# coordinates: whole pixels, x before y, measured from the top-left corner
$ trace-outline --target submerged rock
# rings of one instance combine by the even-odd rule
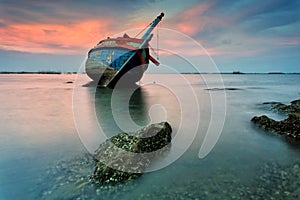
[[[281,103],[274,104],[274,105],[272,109],[273,111],[283,114],[287,114],[287,115],[291,114],[300,113],[300,99],[298,100],[296,100],[292,101],[290,105],[286,105]]]
[[[264,115],[260,116],[256,116],[251,119],[252,122],[256,124],[261,128],[267,131],[278,133],[278,134],[286,136],[286,138],[293,142],[300,143],[300,99],[291,102],[291,105],[287,105],[277,102],[273,102],[271,103],[273,111],[288,115],[288,118],[281,121],[277,121],[270,118]],[[266,104],[268,103],[263,103]]]
[[[170,125],[166,122],[163,122],[149,125],[135,133],[122,133],[111,138],[102,143],[95,152],[94,158],[97,162],[94,172],[91,178],[94,182],[104,184],[111,184],[125,182],[140,177],[153,160],[153,159],[167,150],[171,141],[171,136],[172,130]]]
[[[81,154],[75,157],[65,158],[55,162],[47,168],[47,171],[38,178],[37,187],[32,188],[33,199],[49,200],[54,199],[122,199],[132,192],[131,199],[141,199],[145,200],[160,199],[247,199],[251,200],[264,199],[278,199],[291,200],[300,199],[300,160],[297,159],[291,163],[278,163],[273,161],[263,162],[256,166],[254,175],[245,182],[236,171],[235,169],[229,170],[227,168],[219,167],[211,174],[204,175],[205,178],[199,178],[200,173],[185,174],[183,178],[178,181],[178,176],[172,176],[168,182],[173,184],[171,188],[169,184],[147,184],[147,190],[143,190],[137,191],[140,182],[136,181],[127,182],[123,184],[110,185],[104,184],[94,184],[89,178],[93,170],[95,164],[92,156],[88,154],[83,155]],[[158,176],[153,178],[160,178],[159,173]],[[178,170],[179,174],[183,171]]]
[[[257,190],[255,190],[251,193],[255,196],[262,196],[266,199],[290,199],[292,200],[300,198],[299,188],[300,174],[299,162],[295,162],[294,164],[288,165],[281,165],[277,163],[273,162],[269,162],[262,165],[258,171],[258,173],[255,179],[255,185],[257,186]]]

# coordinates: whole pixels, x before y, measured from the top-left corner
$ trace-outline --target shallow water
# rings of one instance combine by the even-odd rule
[[[84,87],[79,83],[75,84],[76,75],[0,75],[0,110],[1,116],[0,129],[0,199],[112,199],[190,199],[235,199],[259,199],[261,194],[274,192],[273,184],[263,186],[265,193],[257,192],[257,179],[265,174],[267,170],[261,171],[267,163],[276,163],[280,166],[288,166],[300,161],[300,148],[288,143],[281,137],[266,134],[251,124],[250,119],[255,115],[266,114],[277,119],[282,119],[286,116],[277,115],[261,104],[265,102],[277,101],[287,104],[300,96],[300,75],[222,75],[223,82],[219,82],[218,75],[166,75],[154,75],[146,74],[141,83],[141,88],[132,95],[130,89],[115,90]],[[150,122],[166,120],[171,123],[173,130],[173,137],[178,137],[181,142],[174,142],[168,156],[159,160],[152,166],[153,170],[170,163],[167,167],[160,170],[144,174],[141,178],[126,185],[112,188],[100,188],[88,182],[88,177],[92,170],[92,164],[82,161],[88,150],[92,151],[105,138],[95,127],[95,118],[106,137],[118,134],[123,129],[134,131]],[[226,105],[225,122],[219,140],[210,153],[203,160],[198,157],[199,150],[204,141],[205,134],[208,130],[211,117],[218,121],[222,121],[222,104]],[[198,119],[200,119],[198,129],[193,128]],[[293,184],[300,184],[300,179],[293,179]],[[221,100],[225,91],[226,101]],[[83,78],[82,82],[88,82],[88,78]],[[68,85],[66,81],[75,81]],[[111,99],[112,94],[114,98],[113,105]],[[193,141],[193,133],[197,134]],[[74,96],[72,91],[77,91]]]

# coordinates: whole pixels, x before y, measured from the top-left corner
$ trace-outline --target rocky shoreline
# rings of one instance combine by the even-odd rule
[[[285,136],[287,140],[291,142],[296,144],[300,144],[300,99],[294,101],[292,101],[290,105],[286,105],[279,102],[265,102],[264,105],[268,105],[270,106],[272,111],[281,114],[288,116],[287,118],[281,121],[277,121],[273,119],[272,119],[265,115],[259,116],[254,116],[251,120],[254,124],[258,125],[258,127],[266,131],[271,132]]]

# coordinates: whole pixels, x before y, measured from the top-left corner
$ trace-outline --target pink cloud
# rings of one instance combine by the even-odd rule
[[[90,48],[94,46],[99,40],[111,35],[110,31],[110,27],[114,26],[115,21],[112,19],[107,19],[99,21],[91,20],[73,22],[67,25],[51,24],[15,24],[9,25],[0,29],[0,48],[4,50],[9,50],[25,52],[36,53],[66,54],[81,54],[86,52]]]
[[[207,2],[203,3],[202,3],[195,7],[184,11],[175,16],[171,19],[166,22],[167,26],[178,31],[182,32],[190,36],[194,36],[204,30],[207,25],[211,23],[217,24],[221,23],[220,21],[216,21],[215,19],[205,16],[206,12],[210,10],[213,5],[214,4],[210,2],[206,3]]]

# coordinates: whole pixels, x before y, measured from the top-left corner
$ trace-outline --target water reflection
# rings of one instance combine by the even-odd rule
[[[95,109],[97,118],[100,125],[107,137],[110,137],[119,133],[123,131],[118,125],[117,121],[116,116],[113,115],[113,110],[118,113],[119,116],[126,115],[127,112],[129,112],[129,116],[125,116],[131,118],[139,126],[143,126],[148,124],[149,120],[146,103],[145,102],[146,91],[142,88],[135,89],[130,98],[131,99],[127,99],[128,93],[132,91],[132,88],[123,88],[117,91],[113,91],[112,89],[104,88],[97,88],[95,95]],[[114,95],[114,105],[112,108],[112,95]]]
[[[138,86],[131,88],[114,89],[100,88],[97,89],[95,95],[95,109],[99,124],[108,138],[121,132],[133,132],[149,124],[164,121],[170,122],[176,130],[176,126],[180,124],[180,106],[178,101],[174,94],[171,93],[168,89],[156,84],[147,84],[149,85]]]

